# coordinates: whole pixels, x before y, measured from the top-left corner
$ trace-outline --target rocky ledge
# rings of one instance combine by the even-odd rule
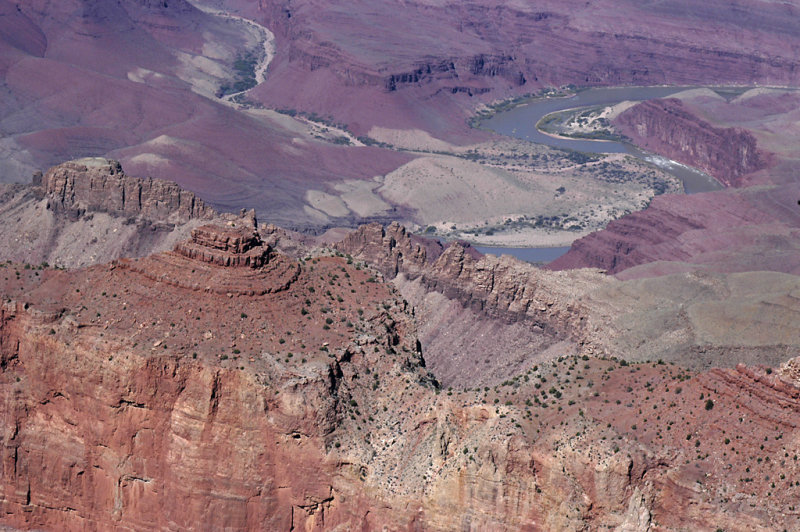
[[[527,323],[550,341],[569,339],[579,342],[587,354],[603,350],[589,338],[585,317],[586,313],[576,294],[582,293],[590,287],[601,286],[609,281],[605,276],[595,271],[586,270],[565,273],[545,272],[507,256],[483,255],[467,243],[455,242],[443,247],[437,242],[409,234],[404,227],[394,222],[386,227],[373,223],[361,227],[335,246],[338,250],[370,263],[391,280],[402,274],[406,279],[418,281],[427,291],[435,291],[483,315],[509,323]]]

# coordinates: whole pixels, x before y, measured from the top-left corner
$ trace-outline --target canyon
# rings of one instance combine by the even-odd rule
[[[287,6],[283,2],[240,0],[146,2],[127,0],[110,5],[98,2],[38,0],[0,5],[0,69],[2,88],[0,182],[26,183],[32,174],[67,160],[96,155],[120,161],[131,174],[170,180],[197,194],[221,212],[254,207],[262,219],[290,229],[322,231],[335,226],[354,227],[363,221],[400,221],[412,227],[497,224],[501,219],[539,214],[519,208],[489,215],[496,202],[490,190],[520,181],[523,185],[507,196],[534,203],[555,176],[501,171],[474,159],[464,161],[467,150],[494,151],[495,135],[469,127],[467,121],[484,105],[560,87],[653,84],[795,84],[798,78],[791,50],[798,38],[796,28],[787,24],[797,9],[791,4],[737,2],[734,17],[727,2],[715,1],[698,7],[691,2],[644,4],[633,2],[546,2],[527,7],[500,1],[433,5],[428,2],[358,2],[345,8],[307,0]],[[443,218],[420,206],[396,182],[400,177],[432,188],[452,171],[458,179],[480,174],[491,181],[479,219],[462,220],[463,213],[477,212],[467,198],[454,198],[454,215]],[[617,205],[615,213],[601,216],[590,228],[596,230],[624,213],[642,209],[654,194],[646,189],[614,196],[611,187],[596,194]],[[244,76],[259,83],[228,102],[217,94]],[[558,245],[576,235],[562,234],[557,242],[537,233],[516,244]],[[551,215],[574,211],[567,198],[558,195]],[[570,179],[553,187],[571,189]],[[548,208],[537,202],[536,212]]]
[[[608,527],[621,530],[728,529],[766,530],[796,526],[800,513],[789,509],[796,497],[798,401],[797,322],[799,278],[776,272],[733,274],[693,272],[624,281],[591,269],[549,272],[507,257],[483,256],[465,243],[443,244],[411,234],[399,224],[363,226],[329,246],[257,221],[253,213],[216,216],[198,198],[178,209],[173,186],[130,178],[111,161],[84,160],[59,165],[41,177],[49,193],[86,209],[81,216],[122,207],[113,197],[94,205],[95,187],[64,185],[73,171],[83,182],[163,193],[150,199],[170,210],[140,209],[138,215],[200,216],[187,237],[165,251],[66,270],[5,261],[0,268],[0,374],[3,390],[2,522],[23,529],[304,529],[367,528],[579,530]],[[497,342],[522,333],[519,344]]]
[[[793,530],[800,527],[800,439],[800,182],[797,3],[711,0],[511,2],[505,0],[326,2],[314,0],[34,0],[0,2],[0,476],[0,530],[615,530],[620,532]],[[643,158],[562,150],[481,130],[480,119],[539,98],[566,98],[585,87],[703,85],[654,100],[621,103],[606,127],[646,151]],[[545,267],[483,253],[464,239],[496,245],[570,245],[570,251]],[[718,181],[722,190],[684,195],[679,179],[662,169],[667,160],[701,169]]]
[[[569,252],[549,265],[555,269],[591,266],[628,278],[657,275],[700,268],[727,272],[764,270],[797,273],[799,264],[796,245],[800,219],[797,202],[800,197],[796,175],[797,153],[789,147],[789,139],[796,138],[798,128],[792,122],[798,111],[795,105],[800,97],[795,91],[756,89],[745,92],[729,101],[708,90],[688,91],[674,99],[641,103],[620,114],[616,120],[618,129],[659,154],[701,167],[730,188],[719,191],[687,196],[666,195],[655,198],[646,209],[611,222],[605,229],[576,241]],[[688,142],[689,137],[703,141]]]

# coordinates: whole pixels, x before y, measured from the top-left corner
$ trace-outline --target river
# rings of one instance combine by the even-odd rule
[[[552,247],[530,248],[501,247],[478,246],[474,245],[471,247],[484,254],[491,254],[499,256],[504,254],[513,256],[520,260],[536,264],[547,263],[556,259],[568,251],[571,247]]]
[[[616,88],[586,89],[573,96],[562,98],[547,98],[536,100],[497,114],[482,122],[481,126],[501,134],[559,148],[594,153],[627,153],[656,165],[681,180],[687,194],[723,189],[721,184],[703,172],[659,156],[645,152],[628,143],[609,141],[564,138],[547,135],[538,130],[537,123],[545,116],[551,113],[568,109],[600,105],[611,105],[626,101],[641,101],[650,99],[667,97],[680,91],[693,89],[698,87],[622,87]]]
[[[667,97],[678,92],[698,87],[635,87],[603,88],[583,90],[570,97],[538,99],[497,114],[481,122],[481,126],[501,134],[558,148],[593,153],[627,153],[655,165],[680,179],[684,186],[684,191],[689,194],[723,189],[721,184],[703,172],[657,155],[645,152],[632,144],[620,142],[556,137],[542,133],[536,126],[543,117],[551,113],[570,109],[600,105],[612,105],[625,101],[642,101],[650,99]],[[570,247],[538,248],[518,248],[474,246],[481,253],[498,255],[507,254],[531,263],[545,263],[553,261],[568,251]]]

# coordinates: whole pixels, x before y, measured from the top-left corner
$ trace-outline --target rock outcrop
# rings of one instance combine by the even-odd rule
[[[414,69],[407,72],[394,73],[385,78],[384,86],[387,91],[394,91],[402,89],[404,85],[413,85],[434,83],[438,82],[445,86],[441,89],[454,94],[461,92],[471,96],[478,95],[490,92],[491,88],[472,85],[457,85],[464,82],[460,80],[470,75],[479,78],[500,78],[514,86],[520,87],[526,84],[527,80],[522,70],[524,63],[511,56],[488,54],[482,54],[472,57],[443,59],[434,63],[424,62]]]
[[[253,225],[252,214],[221,215],[192,193],[182,189],[174,183],[157,179],[141,179],[124,174],[119,162],[101,158],[89,158],[63,163],[35,176],[32,185],[4,186],[0,196],[0,260],[22,261],[33,264],[47,263],[64,267],[79,267],[112,260],[121,257],[137,257],[173,248],[177,243],[187,238],[195,227],[213,221],[223,224],[240,223]]]
[[[379,223],[362,226],[336,246],[338,250],[374,264],[390,279],[401,273],[411,279],[419,279],[427,289],[436,291],[495,318],[511,321],[525,320],[558,336],[566,336],[569,330],[577,333],[566,313],[557,319],[553,314],[566,311],[571,302],[567,294],[593,283],[603,282],[603,277],[595,272],[587,271],[565,275],[550,275],[508,256],[499,257],[483,255],[467,244],[453,243],[443,249],[437,242],[408,234],[404,228],[395,223],[385,229]],[[540,319],[547,314],[551,319]]]
[[[142,179],[126,176],[119,162],[101,158],[86,158],[64,163],[48,170],[42,178],[42,185],[50,210],[72,213],[77,216],[87,212],[103,212],[122,217],[138,217],[175,223],[184,223],[196,218],[209,219],[215,215],[213,209],[190,192],[182,189],[175,183],[153,178]]]
[[[175,251],[189,258],[227,267],[242,267],[259,268],[266,264],[270,251],[269,247],[262,244],[260,237],[255,228],[231,222],[230,226],[205,225],[192,230],[191,239],[176,246]]]
[[[768,157],[758,149],[755,137],[748,131],[738,128],[718,128],[692,114],[679,99],[672,98],[645,101],[626,110],[613,121],[614,127],[638,146],[689,166],[701,169],[725,185],[731,187],[739,187],[745,183],[747,175],[762,169],[766,166]]]
[[[228,295],[261,295],[287,290],[300,274],[300,266],[297,261],[279,253],[273,253],[269,246],[263,243],[256,229],[257,222],[254,217],[229,222],[225,225],[206,225],[193,229],[190,240],[178,243],[173,251],[155,255],[136,260],[124,259],[114,262],[114,265],[140,273],[155,282],[165,283],[182,288]]]
[[[434,240],[419,237],[410,233],[396,221],[385,227],[378,223],[363,225],[346,236],[342,241],[335,244],[335,248],[345,253],[356,255],[380,270],[384,275],[392,278],[401,272],[413,275],[419,275],[428,266],[434,262],[444,251],[444,246]],[[471,250],[473,258],[481,255],[475,250]]]

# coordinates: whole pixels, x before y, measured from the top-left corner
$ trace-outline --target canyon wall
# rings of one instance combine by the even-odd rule
[[[2,523],[30,530],[272,529],[507,530],[584,530],[588,527],[646,531],[715,528],[758,530],[795,525],[796,514],[783,512],[794,492],[782,489],[756,507],[731,474],[758,478],[753,486],[761,494],[780,471],[794,479],[798,466],[781,458],[791,443],[779,437],[800,425],[795,361],[777,372],[749,366],[697,374],[664,361],[643,363],[587,356],[591,343],[604,338],[613,355],[654,357],[659,352],[637,338],[639,324],[622,312],[662,322],[666,301],[677,296],[679,285],[627,284],[591,271],[557,273],[538,270],[509,258],[476,257],[462,245],[440,246],[409,235],[401,226],[366,226],[341,243],[339,254],[317,249],[301,262],[271,251],[246,225],[206,224],[174,251],[77,270],[27,269],[3,262],[0,289],[5,301],[0,309],[0,508]],[[388,282],[351,252],[371,255],[386,275],[406,276],[493,320],[542,325],[544,336],[586,338],[584,353],[555,355],[536,365],[531,358],[502,384],[441,388],[426,366],[427,351],[420,345],[414,307]],[[762,280],[755,274],[747,279],[684,278],[683,293],[707,306],[686,305],[686,320],[711,320],[737,300],[767,320],[770,314],[745,298],[748,289],[760,295],[759,283],[772,288],[789,309],[797,286],[788,276]],[[731,336],[729,326],[717,321],[688,335],[672,327],[663,337],[691,336],[753,350],[759,340],[750,332]],[[741,456],[730,474],[718,431],[721,425]],[[649,421],[648,401],[660,406],[658,422]],[[749,424],[734,422],[741,408],[747,408]],[[779,328],[763,326],[769,339]],[[747,402],[736,390],[748,390]]]
[[[240,0],[226,0],[224,4],[262,21],[276,33],[278,53],[266,82],[251,93],[253,97],[271,106],[311,110],[346,120],[357,134],[365,134],[372,126],[422,128],[436,136],[466,137],[463,121],[478,103],[535,91],[543,87],[687,84],[796,84],[798,75],[796,60],[785,45],[798,39],[797,29],[785,22],[797,14],[796,6],[739,2],[733,11],[729,3],[717,0],[698,6],[689,0],[655,4],[628,1],[570,2],[545,1],[531,5],[508,2],[469,1],[453,5],[434,5],[424,2],[406,2],[401,6],[386,2],[354,2],[347,11],[312,0],[285,3],[268,0],[253,3]],[[382,32],[371,32],[367,27],[382,27]]]
[[[492,436],[517,431],[511,420],[485,406],[467,404],[439,393],[419,351],[412,315],[388,285],[369,283],[356,295],[335,289],[341,303],[323,313],[343,319],[327,322],[306,317],[316,305],[295,303],[343,272],[359,287],[371,272],[331,257],[299,270],[288,284],[270,265],[290,260],[276,255],[258,269],[222,265],[212,256],[179,251],[70,272],[51,271],[4,281],[4,291],[18,282],[26,287],[24,300],[6,300],[0,312],[0,402],[4,435],[0,461],[0,507],[5,523],[18,527],[69,530],[224,529],[233,530],[362,528],[450,530],[457,521],[477,528],[514,529],[547,526],[578,530],[582,513],[560,514],[561,500],[578,500],[555,462],[530,447],[519,434],[506,439]],[[289,326],[299,338],[290,338],[302,362],[281,350],[282,343],[260,332]],[[206,228],[194,244],[214,250],[230,230]],[[254,292],[243,282],[252,270],[268,290]],[[203,286],[208,279],[227,288],[227,297]],[[223,252],[242,257],[249,252],[230,243]],[[208,329],[198,344],[190,344],[197,328]],[[235,349],[226,340],[233,333]]]
[[[728,187],[739,187],[745,184],[747,175],[764,168],[769,156],[759,150],[754,136],[749,132],[739,128],[718,128],[692,114],[680,100],[672,98],[645,101],[634,106],[620,114],[613,122],[615,128],[637,146],[692,167],[701,169]]]
[[[719,272],[773,271],[800,274],[800,247],[797,240],[800,217],[796,202],[800,195],[800,184],[787,185],[755,187],[690,195],[667,195],[655,197],[647,209],[627,215],[608,224],[606,228],[575,241],[568,252],[549,264],[547,268],[557,270],[586,267],[599,268],[622,278],[650,277],[700,269]]]

